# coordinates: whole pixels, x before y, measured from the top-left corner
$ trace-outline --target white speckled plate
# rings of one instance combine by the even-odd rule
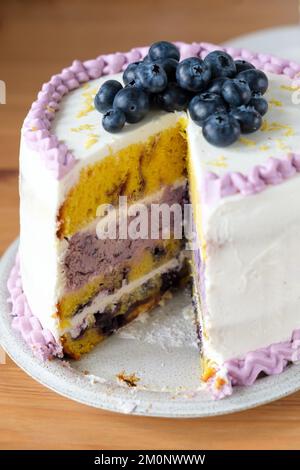
[[[142,319],[134,322],[109,339],[80,361],[69,363],[57,360],[44,363],[35,358],[18,333],[12,330],[7,301],[8,294],[6,284],[9,272],[13,263],[17,247],[16,241],[3,256],[0,266],[0,343],[12,359],[33,378],[47,387],[66,397],[91,406],[113,411],[142,415],[168,417],[200,417],[224,414],[243,410],[269,402],[292,393],[300,389],[300,365],[292,365],[281,375],[260,379],[251,387],[236,389],[234,395],[220,401],[213,401],[200,385],[199,379],[200,373],[198,352],[192,320],[192,314],[189,295],[184,291],[175,296],[168,303]],[[117,378],[118,374],[123,372],[129,375],[134,374],[139,380],[136,387],[131,388]]]

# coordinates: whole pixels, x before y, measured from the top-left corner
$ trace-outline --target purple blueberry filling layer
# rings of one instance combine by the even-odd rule
[[[114,267],[121,265],[135,257],[139,256],[145,249],[153,250],[155,256],[160,254],[156,254],[158,241],[162,239],[163,223],[161,218],[158,229],[159,236],[158,239],[151,239],[151,219],[150,206],[148,206],[148,235],[147,239],[138,239],[134,240],[129,237],[125,239],[118,238],[114,239],[110,238],[103,239],[99,239],[95,230],[78,232],[68,240],[68,246],[64,260],[64,265],[63,269],[65,277],[67,290],[75,290],[80,288],[93,277],[101,273],[111,272]],[[154,203],[171,205],[178,203],[182,206],[186,197],[186,185],[176,187],[166,187],[159,201]],[[174,232],[174,220],[172,216],[170,219],[170,233]],[[129,226],[133,217],[127,217],[127,226]]]

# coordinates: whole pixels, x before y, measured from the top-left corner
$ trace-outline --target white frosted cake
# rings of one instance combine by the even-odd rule
[[[8,282],[13,308],[13,323],[34,350],[45,358],[66,356],[78,359],[106,337],[144,312],[156,306],[169,290],[184,284],[191,270],[193,282],[193,293],[201,343],[202,377],[216,398],[231,394],[233,385],[250,385],[259,375],[280,373],[290,363],[300,358],[300,249],[300,153],[300,108],[295,103],[300,65],[241,50],[225,50],[236,60],[250,61],[257,69],[264,71],[268,79],[268,88],[264,97],[270,107],[254,133],[238,135],[231,145],[217,146],[208,140],[204,124],[200,126],[184,108],[168,112],[155,108],[137,123],[128,123],[118,132],[112,133],[104,129],[99,111],[94,106],[95,94],[108,79],[123,82],[122,73],[128,64],[142,60],[149,50],[141,47],[126,54],[116,53],[85,62],[76,61],[44,85],[24,122],[20,154],[21,231],[19,257]],[[120,196],[127,196],[127,206],[161,204],[182,209],[190,202],[193,210],[193,237],[187,241],[183,228],[179,236],[172,218],[167,238],[163,220],[159,226],[157,239],[146,235],[134,240],[119,234],[113,239],[100,239],[97,230],[112,219],[112,212],[100,213],[98,207],[107,204],[110,209],[118,206]],[[204,58],[219,47],[204,43],[178,44],[181,60],[192,57]],[[126,215],[128,223],[133,216]]]

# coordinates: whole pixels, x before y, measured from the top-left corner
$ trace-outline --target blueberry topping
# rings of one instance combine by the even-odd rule
[[[179,61],[180,55],[179,49],[173,44],[169,42],[165,41],[161,41],[153,44],[152,45],[149,50],[149,57],[150,57],[152,61],[162,60],[170,58],[174,59],[178,61]]]
[[[169,112],[178,111],[186,110],[190,99],[190,93],[186,90],[182,89],[177,83],[169,83],[166,89],[156,97],[156,101],[158,106],[162,109]]]
[[[223,84],[227,79],[226,77],[220,77],[211,81],[207,90],[209,92],[221,95],[222,88]]]
[[[124,112],[117,108],[113,108],[106,112],[103,117],[102,122],[103,128],[108,132],[113,133],[118,132],[124,127],[126,119],[125,116]]]
[[[132,87],[139,88],[143,88],[140,81],[136,78],[134,78],[125,85],[125,88]]]
[[[104,113],[112,107],[114,99],[116,95],[122,88],[121,83],[115,80],[108,80],[103,83],[96,95],[95,94],[94,103],[95,107],[99,112]]]
[[[206,87],[211,77],[211,71],[209,66],[202,60],[198,58],[193,57],[184,60],[178,64],[176,72],[176,78],[179,85],[183,88],[193,92],[199,92],[203,91]]]
[[[135,80],[135,73],[136,69],[141,62],[133,62],[128,65],[123,74],[123,81],[125,85],[126,85],[133,80]]]
[[[167,74],[168,82],[175,82],[176,80],[176,70],[178,65],[178,61],[174,59],[170,58],[158,62],[162,66],[166,73]]]
[[[148,54],[147,54],[142,61],[144,63],[151,63],[153,62],[151,58],[150,58]]]
[[[262,116],[266,114],[268,110],[268,102],[264,99],[260,93],[253,93],[251,99],[248,105],[254,107],[259,113]]]
[[[236,76],[236,65],[233,59],[230,55],[223,51],[213,51],[206,56],[204,60],[206,64],[208,64],[211,69],[212,75],[213,78],[220,77],[226,77],[230,78]]]
[[[248,84],[245,80],[238,78],[230,80],[226,80],[223,84],[222,89],[222,95],[225,101],[231,106],[237,107],[246,104],[250,101],[251,97],[251,91]]]
[[[149,100],[148,96],[142,89],[134,87],[129,87],[121,90],[116,95],[113,103],[113,107],[120,109],[124,113],[126,118],[126,122],[131,123],[135,123],[141,120],[146,115],[149,110]]]
[[[215,146],[221,147],[225,147],[230,145],[237,141],[240,136],[240,126],[237,120],[233,116],[223,112],[221,113],[216,113],[207,118],[204,123],[202,129],[203,135],[207,141],[211,144]]]
[[[262,96],[268,88],[268,79],[265,73],[256,69],[254,65],[244,59],[234,60],[228,53],[218,50],[210,52],[203,60],[197,57],[190,57],[179,62],[180,54],[178,47],[168,41],[158,41],[151,46],[147,55],[141,61],[130,63],[124,71],[123,76],[124,88],[117,80],[108,80],[102,85],[94,99],[96,109],[105,114],[103,118],[103,127],[109,132],[117,132],[123,128],[126,123],[135,123],[143,119],[150,109],[162,109],[168,112],[188,110],[191,118],[197,125],[201,126],[204,137],[212,144],[218,146],[226,146],[236,141],[241,133],[249,133],[259,129],[262,123],[262,116],[268,111],[268,103]]]
[[[147,64],[142,64],[137,68],[136,73],[136,77],[140,82],[143,88],[147,91],[151,93],[158,93],[164,90],[168,82],[167,75],[163,67],[158,63],[145,63]]]
[[[248,83],[251,90],[253,92],[264,94],[266,91],[268,87],[268,79],[266,75],[263,71],[255,69],[250,69],[239,73],[237,77],[239,79],[245,80]]]
[[[236,72],[237,74],[245,70],[251,69],[255,69],[254,65],[249,62],[245,60],[235,60],[236,70]]]
[[[208,92],[203,93],[195,96],[190,102],[188,107],[190,115],[193,120],[197,125],[202,126],[203,122],[212,114],[216,112],[225,112],[226,110],[224,102],[222,98],[218,95],[214,93]]]
[[[252,107],[248,106],[240,106],[242,107],[232,109],[230,113],[239,123],[241,128],[241,132],[245,134],[251,133],[257,131],[261,127],[262,123],[262,118],[260,114]]]

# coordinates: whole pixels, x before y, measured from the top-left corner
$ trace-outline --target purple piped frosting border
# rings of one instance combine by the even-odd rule
[[[102,76],[120,72],[125,69],[128,63],[140,60],[148,53],[148,47],[139,47],[125,53],[117,53],[99,56],[95,59],[84,61],[75,60],[70,67],[63,69],[61,73],[52,76],[49,82],[44,84],[24,121],[23,134],[27,145],[39,153],[46,167],[56,179],[61,179],[76,165],[76,158],[63,142],[59,141],[51,131],[51,123],[64,95],[91,80]],[[254,166],[249,175],[233,172],[220,176],[210,172],[206,174],[204,181],[204,199],[208,204],[216,199],[240,193],[244,195],[254,194],[263,190],[269,185],[278,184],[300,171],[300,154],[291,154],[279,159],[270,158],[265,166]],[[300,64],[265,54],[254,53],[244,49],[224,48],[217,45],[206,43],[188,43],[177,42],[182,59],[193,56],[197,56],[203,58],[210,52],[217,49],[225,50],[236,59],[244,59],[250,61],[258,68],[265,71],[287,76],[292,79],[295,87],[300,85],[300,78],[296,78],[300,71]]]
[[[294,363],[300,361],[300,329],[296,329],[292,334],[290,340],[284,342],[276,343],[246,354],[244,358],[240,359],[232,359],[225,362],[222,366],[221,377],[226,380],[222,387],[216,386],[219,375],[218,371],[208,384],[214,398],[218,399],[232,394],[232,386],[248,386],[253,384],[259,376],[263,373],[267,375],[276,375],[282,373],[289,363]]]
[[[47,360],[53,357],[63,357],[62,347],[55,340],[51,332],[43,327],[37,317],[32,314],[22,287],[22,281],[20,271],[20,267],[19,256],[17,255],[14,266],[11,271],[7,282],[7,286],[9,293],[8,301],[11,305],[12,328],[19,332],[25,341],[29,346],[35,355],[42,360]]]

